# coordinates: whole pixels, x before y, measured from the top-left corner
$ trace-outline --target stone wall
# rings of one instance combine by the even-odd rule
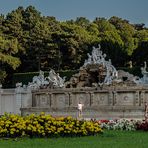
[[[79,101],[84,104],[83,111],[83,118],[99,118],[103,119],[108,118],[106,119],[121,118],[144,118],[144,108],[145,102],[148,102],[148,87],[121,87],[115,88],[111,87],[105,88],[99,89],[101,88],[77,88],[49,89],[43,90],[33,91],[19,87],[15,89],[0,89],[0,115],[4,114],[5,112],[25,115],[26,114],[37,113],[37,114],[43,111],[50,114],[54,116],[69,116],[77,117],[77,105]]]
[[[0,89],[0,115],[2,115],[6,112],[8,113],[21,114],[21,110],[19,110],[23,107],[32,107],[32,95],[31,90],[20,88],[22,87],[19,87],[15,89]]]
[[[50,114],[54,116],[66,116],[70,115],[74,117],[77,117],[77,105],[79,101],[83,103],[84,104],[83,111],[83,117],[86,118],[103,118],[101,119],[108,118],[144,118],[144,106],[145,102],[148,102],[148,89],[146,88],[135,87],[131,88],[124,88],[116,89],[118,88],[102,89],[102,90],[95,88],[71,89],[73,88],[46,90],[35,91],[31,93],[33,94],[32,101],[32,105],[22,107],[21,110],[23,115],[33,113],[39,113],[43,111]]]

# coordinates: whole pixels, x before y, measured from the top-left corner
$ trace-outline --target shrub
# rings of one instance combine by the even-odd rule
[[[136,130],[136,125],[137,121],[135,120],[119,119],[121,120],[101,120],[99,121],[101,125],[100,125],[103,129],[114,130],[126,130],[131,131]]]
[[[41,115],[36,115],[32,114],[28,116],[22,117],[18,115],[10,114],[6,114],[0,118],[0,137],[18,137],[22,136],[39,137],[67,136],[80,136],[95,135],[103,132],[102,131],[102,130],[99,123],[97,122],[81,120],[78,120],[71,117],[63,117],[55,118],[50,115],[46,115],[43,113],[39,114]]]
[[[24,120],[21,116],[12,114],[6,114],[0,118],[0,137],[17,137],[25,135],[26,124]]]
[[[139,130],[148,131],[148,121],[144,121],[142,122],[138,122],[137,125],[137,130]]]

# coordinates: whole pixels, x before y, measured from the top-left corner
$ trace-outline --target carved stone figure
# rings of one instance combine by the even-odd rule
[[[65,80],[65,77],[63,78],[60,77],[58,73],[57,75],[54,70],[51,69],[48,76],[46,77],[44,77],[44,72],[42,71],[41,70],[38,76],[34,76],[33,79],[33,81],[27,85],[29,86],[27,87],[31,87],[32,89],[47,88],[61,88],[65,86],[64,84]]]
[[[143,76],[144,77],[137,79],[139,80],[135,80],[135,81],[137,84],[148,85],[148,71],[146,70],[147,66],[146,60],[144,63],[144,67],[141,67],[141,72]]]

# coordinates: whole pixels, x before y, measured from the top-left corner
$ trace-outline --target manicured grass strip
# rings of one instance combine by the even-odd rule
[[[147,143],[148,136],[148,132],[130,131],[107,131],[107,129],[104,133],[104,134],[96,136],[77,137],[69,138],[71,137],[59,138],[29,138],[7,139],[9,140],[0,139],[0,148],[144,148],[148,147],[148,141]]]

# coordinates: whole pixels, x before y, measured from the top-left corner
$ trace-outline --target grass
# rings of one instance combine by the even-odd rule
[[[59,138],[32,138],[6,139],[0,139],[0,148],[147,148],[148,146],[148,141],[147,143],[148,136],[148,132],[130,131],[105,131],[104,134],[96,136],[81,137],[69,138],[71,137]]]

